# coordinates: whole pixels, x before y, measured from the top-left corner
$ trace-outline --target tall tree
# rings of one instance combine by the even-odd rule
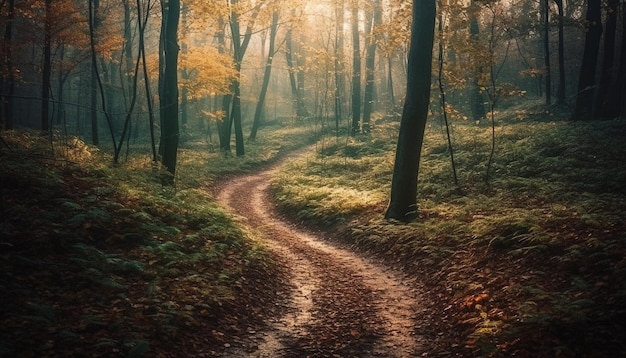
[[[13,37],[13,24],[15,17],[15,0],[8,0],[7,9],[3,16],[6,15],[3,39],[0,50],[0,84],[0,129],[13,129],[13,113],[12,109],[13,101],[13,95],[15,84],[12,47]],[[0,11],[4,11],[3,6],[0,6]]]
[[[378,35],[379,27],[382,23],[382,0],[374,0],[372,15],[373,19],[369,36],[367,37],[366,46],[366,63],[365,67],[366,77],[363,106],[362,132],[366,133],[370,132],[370,122],[373,109],[375,84],[375,70],[376,50],[378,42]]]
[[[563,0],[554,0],[557,6],[558,14],[558,57],[559,79],[557,90],[556,98],[557,104],[561,105],[565,103],[566,95],[566,78],[564,42],[564,21],[563,4]]]
[[[335,129],[337,136],[339,133],[339,127],[343,112],[345,88],[344,57],[343,49],[344,47],[344,33],[343,29],[344,23],[344,0],[337,0],[335,6],[335,46],[334,50],[335,54],[335,62],[334,66],[335,80]]]
[[[595,90],[595,75],[602,32],[601,11],[602,0],[587,0],[586,23],[587,30],[585,37],[585,42],[582,61],[579,74],[578,90],[577,92],[575,108],[573,113],[570,119],[577,120],[588,120],[592,119],[593,111],[593,98]]]
[[[163,146],[163,152],[162,163],[171,175],[168,183],[173,183],[177,161],[177,154],[179,139],[178,104],[178,80],[177,76],[178,68],[178,55],[179,49],[177,36],[180,11],[180,0],[169,0],[167,4],[167,13],[165,27],[164,62],[163,75],[163,90],[164,96],[161,100],[161,105],[163,109],[164,118],[161,119],[162,123],[161,139]]]
[[[399,131],[392,182],[390,202],[385,215],[386,218],[405,222],[413,221],[417,216],[417,180],[420,163],[420,158],[428,112],[430,97],[432,62],[432,52],[434,40],[436,9],[436,0],[413,0],[413,18],[411,28],[411,38],[408,59],[407,88],[405,101]]]
[[[42,96],[41,116],[41,127],[42,131],[49,131],[49,103],[51,84],[52,60],[51,54],[52,30],[52,23],[51,0],[45,0],[45,10],[44,37],[43,58],[42,79],[41,98]]]
[[[278,26],[279,14],[279,10],[274,10],[272,17],[272,23],[270,29],[270,34],[268,54],[266,61],[264,75],[258,102],[256,108],[249,140],[253,141],[256,140],[256,135],[261,123],[261,118],[265,104],[265,100],[269,84],[271,73],[273,60],[275,53],[275,45]]]
[[[616,118],[619,114],[619,106],[614,96],[611,95],[611,90],[614,90],[614,79],[617,72],[614,65],[618,12],[619,0],[608,0],[605,6],[606,18],[604,34],[603,52],[600,76],[597,93],[595,97],[594,116],[598,118]]]
[[[285,43],[286,49],[285,53],[289,76],[290,85],[292,90],[292,95],[296,111],[296,117],[303,118],[310,116],[304,102],[302,90],[303,84],[298,82],[296,74],[301,72],[297,67],[297,61],[295,47],[293,43],[293,24],[296,20],[296,11],[294,7],[292,10],[292,23],[290,24],[285,36]]]
[[[546,105],[550,105],[552,96],[551,85],[552,78],[551,74],[550,53],[550,29],[549,6],[549,0],[540,0],[541,28],[542,26],[542,38],[544,54],[544,68],[545,92],[545,101]]]
[[[360,129],[359,125],[361,113],[361,54],[360,45],[359,22],[359,8],[358,0],[353,1],[351,14],[353,54],[352,59],[353,59],[352,76],[352,110],[351,135],[356,135]]]
[[[483,64],[478,60],[471,73],[470,88],[469,87],[470,95],[470,108],[473,120],[482,120],[486,115],[483,96],[481,89],[480,77],[483,71]],[[477,45],[480,41],[480,28],[478,19],[480,11],[480,6],[473,0],[472,0],[469,9],[468,8],[470,20],[469,28],[470,32],[470,40],[474,48],[481,48]]]
[[[233,83],[233,92],[231,114],[235,129],[236,153],[237,156],[243,156],[245,153],[243,139],[241,111],[241,69],[245,47],[242,46],[238,10],[233,8],[237,5],[238,0],[231,0],[230,26],[232,35],[233,55],[236,69],[238,74]]]

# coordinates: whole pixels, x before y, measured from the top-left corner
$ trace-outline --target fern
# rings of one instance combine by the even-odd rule
[[[150,349],[150,345],[148,341],[144,340],[138,340],[136,341],[135,341],[131,344],[132,346],[128,352],[126,356],[128,358],[139,358],[144,356]]]

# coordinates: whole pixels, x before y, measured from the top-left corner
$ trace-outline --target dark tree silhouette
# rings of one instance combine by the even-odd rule
[[[180,13],[180,0],[169,0],[167,6],[167,15],[164,46],[165,54],[163,73],[163,90],[164,96],[161,101],[164,116],[161,120],[163,125],[161,139],[163,147],[163,152],[162,163],[171,175],[170,182],[173,182],[177,160],[177,153],[179,138],[178,107],[178,96],[177,69],[179,47],[177,38],[179,17]]]
[[[583,56],[579,74],[579,80],[575,108],[571,118],[574,120],[589,120],[592,118],[593,98],[595,90],[595,75],[602,32],[601,11],[601,0],[588,0],[586,16],[587,31],[585,37],[585,42]]]
[[[432,51],[433,47],[436,10],[435,0],[413,0],[413,17],[411,31],[411,39],[408,58],[407,87],[405,101],[401,120],[396,152],[391,191],[391,199],[385,215],[386,218],[407,222],[414,220],[417,216],[417,178],[430,98],[432,63]]]

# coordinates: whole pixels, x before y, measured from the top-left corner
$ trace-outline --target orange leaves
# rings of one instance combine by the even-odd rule
[[[190,98],[198,98],[215,94],[224,94],[229,92],[229,86],[232,79],[236,77],[236,72],[232,64],[232,60],[230,56],[224,54],[220,54],[217,50],[209,47],[193,47],[188,50],[180,54],[179,64],[179,68],[182,73],[180,78],[181,86],[187,87]]]
[[[462,306],[467,309],[471,309],[482,303],[486,301],[490,298],[490,294],[482,292],[484,293],[481,293],[476,295],[472,295],[465,297],[463,301]]]

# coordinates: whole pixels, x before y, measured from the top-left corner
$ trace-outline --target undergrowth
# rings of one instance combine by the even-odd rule
[[[337,236],[355,247],[371,252],[400,265],[438,291],[440,300],[431,304],[447,318],[436,330],[462,329],[453,345],[459,354],[489,356],[613,356],[626,354],[626,347],[622,342],[626,312],[626,227],[623,220],[626,215],[626,147],[626,121],[568,122],[528,113],[524,108],[511,109],[510,119],[498,123],[496,153],[490,183],[484,181],[491,131],[483,125],[464,121],[452,123],[452,135],[460,187],[454,187],[443,125],[433,121],[428,124],[419,173],[418,196],[419,218],[408,226],[382,220],[389,195],[395,140],[389,133],[397,133],[397,119],[383,118],[376,123],[370,136],[337,139],[327,138],[318,144],[316,152],[286,166],[274,178],[272,187],[281,209],[312,226],[336,225]],[[508,112],[502,112],[498,118],[506,118]]]
[[[5,298],[0,309],[0,356],[127,356],[174,355],[216,354],[224,348],[225,340],[241,334],[240,330],[259,325],[259,307],[269,306],[279,281],[265,278],[279,276],[266,250],[235,225],[229,216],[214,203],[207,189],[215,181],[235,173],[253,170],[274,160],[286,150],[310,137],[309,129],[288,127],[265,132],[257,142],[249,144],[247,157],[227,159],[223,153],[210,152],[204,143],[187,143],[180,151],[176,186],[162,186],[159,177],[160,168],[154,166],[147,155],[133,153],[118,165],[112,165],[105,148],[99,150],[75,138],[47,138],[31,132],[2,132],[7,145],[0,149],[0,189],[2,208],[0,223],[0,288]]]

